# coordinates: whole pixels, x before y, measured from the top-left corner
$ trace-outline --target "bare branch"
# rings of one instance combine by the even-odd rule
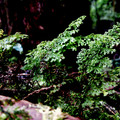
[[[34,95],[32,94],[37,94],[41,92],[42,91],[48,90],[52,88],[54,88],[53,85],[49,87],[44,87],[40,89],[34,91],[28,94],[28,95],[23,98],[23,100],[24,100],[30,96]]]

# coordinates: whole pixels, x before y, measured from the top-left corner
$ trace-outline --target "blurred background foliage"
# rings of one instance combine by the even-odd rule
[[[13,34],[16,32],[20,32],[30,35],[29,40],[23,43],[25,51],[34,47],[39,43],[44,40],[51,40],[54,38],[67,27],[69,23],[82,15],[86,15],[88,17],[87,18],[84,25],[83,26],[81,34],[86,35],[90,33],[92,32],[90,31],[97,32],[103,32],[112,26],[115,22],[119,20],[120,15],[119,12],[120,12],[119,7],[119,0],[85,0],[81,2],[78,1],[80,0],[49,0],[11,0],[13,1],[6,0],[0,0],[0,28],[4,30],[6,34],[11,35],[9,34]]]
[[[90,26],[91,25],[88,21],[90,21],[89,12],[90,7],[90,3],[88,0],[84,0],[80,4],[78,0],[73,1],[71,0],[67,1],[69,0],[13,0],[12,2],[8,0],[0,0],[0,28],[2,28],[5,32],[7,35],[12,34],[16,32],[22,32],[29,35],[30,37],[28,41],[26,41],[27,43],[27,49],[33,49],[30,47],[32,47],[44,40],[51,40],[54,38],[67,27],[69,23],[82,15],[87,15],[88,17],[86,21],[87,21],[87,24],[86,26]],[[88,34],[88,30],[86,28],[83,33]],[[26,49],[25,45],[24,46]],[[29,47],[28,45],[29,43]]]
[[[82,15],[86,15],[88,17],[87,18],[84,25],[83,26],[81,34],[86,35],[92,32],[101,33],[102,33],[108,29],[117,21],[119,21],[120,14],[119,5],[120,1],[118,0],[85,0],[81,2],[79,2],[79,0],[31,0],[11,0],[13,1],[7,0],[0,0],[0,28],[4,30],[6,34],[11,35],[9,34],[13,34],[16,32],[20,32],[30,35],[29,40],[27,40],[23,42],[25,51],[31,49],[44,40],[51,40],[54,38],[67,27],[69,23]]]
[[[117,1],[115,0],[90,0],[91,4],[90,9],[90,16],[92,20],[93,23],[92,26],[93,29],[96,29],[97,25],[99,25],[100,21],[104,21],[108,22],[115,23],[116,19],[119,18],[120,18],[120,14],[117,10],[116,4],[117,6]]]

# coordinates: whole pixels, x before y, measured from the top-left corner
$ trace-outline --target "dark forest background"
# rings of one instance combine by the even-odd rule
[[[3,29],[5,33],[9,35],[18,32],[24,33],[29,35],[29,40],[25,41],[24,42],[24,49],[28,50],[33,48],[39,43],[44,40],[51,40],[56,37],[59,33],[64,31],[64,30],[68,25],[69,23],[77,18],[82,15],[86,15],[87,17],[84,24],[81,29],[81,31],[80,31],[82,35],[86,35],[92,32],[101,33],[105,31],[106,29],[110,28],[113,23],[113,21],[107,20],[99,20],[99,16],[97,14],[97,19],[98,19],[96,27],[93,30],[92,26],[92,22],[90,14],[91,4],[91,3],[95,1],[96,0],[85,0],[83,1],[75,0],[29,0],[0,0],[0,29]],[[115,12],[120,12],[119,5],[120,5],[120,1],[118,0],[108,0],[113,3],[112,4],[114,8]],[[119,20],[120,19],[115,19],[114,22]],[[27,49],[26,47],[27,44]]]

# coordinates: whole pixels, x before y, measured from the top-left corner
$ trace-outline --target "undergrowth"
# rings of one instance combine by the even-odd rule
[[[119,85],[119,81],[120,69],[119,67],[114,67],[113,64],[112,57],[116,51],[116,47],[120,44],[120,23],[115,24],[112,29],[109,30],[103,34],[91,34],[87,36],[78,36],[79,28],[86,16],[82,16],[74,21],[68,26],[63,33],[59,34],[59,36],[51,41],[44,41],[39,44],[36,49],[32,50],[27,56],[25,60],[26,65],[22,68],[25,70],[32,70],[33,76],[33,80],[39,82],[35,85],[41,87],[39,88],[45,87],[54,86],[52,89],[45,91],[39,93],[38,97],[38,101],[51,106],[56,107],[61,107],[64,111],[69,113],[75,116],[83,117],[86,119],[96,119],[94,120],[101,119],[120,119],[119,110],[119,91],[116,90]],[[76,66],[78,66],[77,71],[72,71],[75,66],[74,65],[75,61],[72,57],[68,59],[66,53],[69,51],[70,54],[76,53]],[[71,64],[67,65],[67,60],[71,61]],[[76,35],[77,32],[77,37]]]

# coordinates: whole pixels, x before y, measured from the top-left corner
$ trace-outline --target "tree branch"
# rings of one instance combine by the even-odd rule
[[[34,91],[30,93],[22,99],[24,100],[30,96],[34,95],[32,94],[37,94],[41,92],[41,91],[48,90],[52,88],[54,88],[53,85],[49,87],[44,87],[40,89]]]

